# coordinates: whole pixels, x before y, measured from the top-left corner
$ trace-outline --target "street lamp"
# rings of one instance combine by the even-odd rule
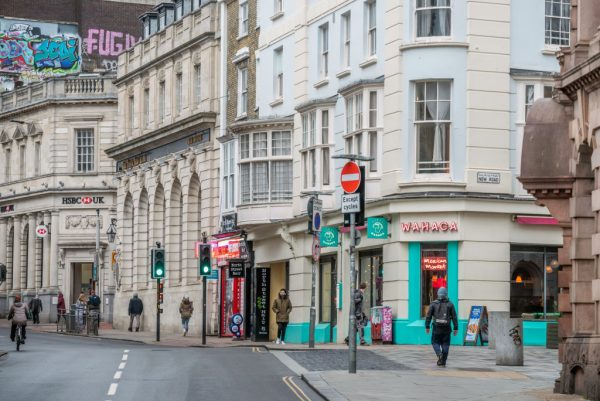
[[[117,232],[116,227],[117,218],[112,218],[110,224],[106,233],[108,238],[108,242],[111,244],[114,244]]]
[[[551,264],[546,265],[544,269],[544,285],[543,298],[544,296],[543,305],[543,314],[545,320],[547,317],[547,276],[552,273],[559,268],[558,260],[554,259],[549,263]]]

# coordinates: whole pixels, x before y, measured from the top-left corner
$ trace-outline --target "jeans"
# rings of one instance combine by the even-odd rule
[[[32,312],[33,318],[33,322],[34,324],[38,324],[40,323],[39,316],[39,312],[34,312],[36,311]]]
[[[11,327],[10,336],[11,340],[14,341],[15,339],[17,325],[16,323],[12,323]],[[27,325],[23,324],[21,329],[22,337],[23,340],[26,339],[26,326]]]
[[[438,357],[441,358],[441,363],[445,365],[448,355],[450,346],[451,334],[451,328],[448,326],[438,326],[434,325],[432,333],[432,345],[435,352]]]
[[[182,318],[182,326],[185,332],[187,333],[189,328],[189,322],[190,318]]]
[[[140,324],[140,319],[141,315],[139,314],[131,314],[130,317],[130,321],[129,330],[131,330],[133,325],[134,319],[136,323],[136,330],[139,330]]]
[[[284,341],[285,337],[286,330],[288,323],[289,322],[277,322],[278,328],[277,334],[277,338],[281,341]]]

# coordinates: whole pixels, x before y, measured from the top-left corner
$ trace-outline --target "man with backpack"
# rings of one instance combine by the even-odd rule
[[[430,334],[430,328],[433,318],[432,346],[438,358],[437,366],[446,367],[446,362],[450,346],[450,335],[452,331],[455,337],[458,331],[458,320],[454,305],[448,298],[448,290],[444,287],[440,287],[437,294],[438,298],[429,307],[425,323],[426,333]]]

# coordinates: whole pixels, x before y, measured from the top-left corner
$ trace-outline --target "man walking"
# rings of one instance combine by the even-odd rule
[[[426,333],[430,334],[430,326],[433,319],[432,345],[438,358],[437,366],[446,367],[446,362],[450,346],[451,335],[452,330],[455,337],[457,335],[458,325],[458,320],[454,305],[448,298],[448,290],[444,287],[440,287],[437,294],[438,299],[432,302],[428,311],[425,323]]]
[[[33,322],[34,324],[38,324],[40,323],[39,316],[40,312],[43,311],[43,307],[41,299],[39,299],[39,295],[37,293],[34,298],[30,300],[29,305],[29,309],[32,313],[33,317]]]
[[[132,298],[130,300],[129,304],[128,313],[130,317],[130,322],[129,326],[128,331],[132,332],[132,329],[134,318],[136,322],[136,326],[135,331],[139,333],[140,321],[140,317],[143,311],[143,304],[137,293],[134,293]]]
[[[365,314],[363,311],[364,291],[365,292],[368,285],[364,282],[360,284],[359,289],[354,290],[353,301],[354,299],[354,312],[356,320],[356,328],[360,338],[360,345],[368,345],[364,339],[364,327],[367,323],[367,319]],[[349,344],[349,337],[345,337],[345,344]]]

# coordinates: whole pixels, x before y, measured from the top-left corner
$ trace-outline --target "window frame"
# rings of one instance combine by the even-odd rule
[[[332,175],[332,168],[331,157],[333,150],[334,144],[332,131],[335,107],[332,105],[319,107],[304,111],[301,115],[302,127],[302,143],[299,152],[302,171],[304,172],[301,183],[303,190],[324,189],[332,189],[333,183],[331,179]],[[325,157],[327,157],[327,161],[325,164]]]
[[[544,34],[544,43],[546,47],[554,48],[567,47],[570,45],[571,15],[571,0],[545,0],[544,5],[544,21],[545,25]],[[554,4],[559,4],[560,15],[548,14],[548,8],[552,13]],[[551,29],[552,21],[556,19],[559,23],[559,27],[558,31]],[[562,30],[562,22],[566,20],[567,26],[565,31]],[[569,15],[565,18],[564,13],[565,9],[568,10]],[[556,38],[559,43],[552,43]],[[558,34],[558,38],[554,35],[552,34]],[[549,3],[551,7],[547,7]]]
[[[144,88],[143,91],[143,96],[144,118],[143,125],[144,123],[144,128],[148,128],[150,124],[150,88]]]
[[[34,141],[34,176],[38,176],[41,175],[41,140],[36,140],[38,141]]]
[[[377,53],[377,0],[366,0],[365,3],[365,41],[366,57],[371,58],[376,57]]]
[[[195,105],[198,106],[201,104],[202,100],[202,73],[201,64],[195,64],[194,67],[194,95]]]
[[[182,72],[178,72],[175,76],[175,89],[174,87],[175,94],[174,98],[176,115],[180,117],[183,113],[183,76]]]
[[[342,67],[345,69],[350,69],[351,65],[351,11],[347,11],[341,15],[341,35],[340,33],[341,42],[340,46],[341,50],[341,55]]]
[[[274,90],[273,92],[275,100],[283,99],[284,73],[283,64],[283,48],[282,46],[273,50],[273,74]]]
[[[249,4],[247,0],[242,0],[239,2],[238,15],[238,39],[242,38],[248,35],[249,31]]]
[[[324,79],[328,78],[329,72],[329,23],[324,23],[318,27],[319,51],[318,56],[319,78]]]
[[[166,103],[165,99],[166,93],[166,82],[162,79],[159,83],[158,107],[159,123],[159,124],[163,124],[165,120],[165,107]]]
[[[427,6],[419,7],[417,3],[421,0],[415,0],[414,5],[414,11],[413,15],[414,25],[414,37],[416,41],[432,41],[447,40],[452,38],[452,29],[453,25],[452,21],[453,9],[453,0],[448,0],[450,5],[448,6]],[[445,9],[449,10],[450,16],[450,23],[448,35],[435,35],[419,36],[419,20],[418,16],[419,12],[426,10],[438,10],[441,9]]]
[[[6,179],[4,181],[9,182],[13,181],[12,177],[12,147],[10,142],[9,145],[4,150],[5,161],[4,172]]]
[[[244,66],[238,66],[237,104],[237,117],[242,117],[247,115],[248,111],[248,68],[245,64]]]
[[[74,171],[79,174],[88,174],[95,173],[97,165],[96,161],[97,157],[96,153],[97,145],[96,130],[92,127],[78,127],[74,129]],[[82,138],[82,140],[89,140],[91,137],[91,145],[89,144],[80,145],[79,136],[81,134],[89,134],[88,138]],[[92,149],[87,153],[80,153],[80,146],[84,146]],[[80,168],[85,163],[91,163],[91,168]],[[91,158],[91,160],[84,161],[80,161],[80,157],[87,157]]]

